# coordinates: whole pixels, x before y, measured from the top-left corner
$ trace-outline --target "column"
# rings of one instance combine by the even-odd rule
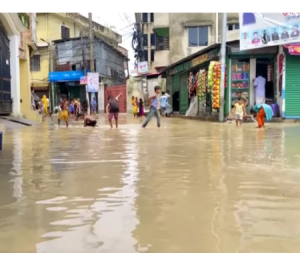
[[[103,113],[105,112],[104,108],[107,106],[104,106],[105,100],[104,88],[104,84],[102,83],[99,84],[98,99],[98,111],[99,113]]]
[[[10,62],[11,82],[11,96],[13,100],[13,115],[21,115],[20,104],[20,78],[19,55],[19,49],[20,37],[17,35],[11,35],[13,36],[9,36],[10,44]]]

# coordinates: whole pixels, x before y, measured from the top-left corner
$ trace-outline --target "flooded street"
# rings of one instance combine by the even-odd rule
[[[49,121],[43,124],[6,131],[3,140],[3,149],[0,155],[0,252],[300,252],[300,127],[280,124],[270,124],[267,131],[257,131],[252,123],[238,129],[232,124],[219,124],[180,119],[163,119],[161,128],[157,130],[154,119],[145,130],[140,129],[142,121],[121,115],[119,130],[110,130],[103,117],[99,118],[99,128],[83,128],[82,123],[73,124],[67,129],[63,126],[59,128]]]

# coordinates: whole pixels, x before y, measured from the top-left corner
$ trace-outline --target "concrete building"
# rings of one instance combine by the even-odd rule
[[[89,93],[89,102],[93,99],[98,99],[98,111],[103,113],[106,100],[105,94],[118,95],[115,91],[111,92],[113,87],[117,91],[121,90],[124,91],[126,86],[126,80],[124,63],[128,61],[128,57],[118,50],[119,49],[96,37],[94,39],[94,56],[95,72],[99,73],[99,89],[98,93]],[[71,74],[78,72],[80,72],[84,75],[83,70],[84,70],[82,50],[84,50],[86,63],[85,62],[86,71],[90,70],[90,59],[89,38],[85,37],[83,38],[75,38],[64,40],[57,40],[52,42],[55,43],[56,55],[56,66],[60,71],[60,75],[63,72]],[[57,103],[59,98],[64,95],[71,99],[78,98],[84,100],[86,99],[86,89],[80,82],[80,77],[76,79],[73,76],[72,79],[66,79],[63,83],[59,78],[55,83],[55,93],[54,102]],[[126,102],[124,99],[124,107]]]
[[[88,33],[89,19],[77,13],[37,13],[37,43],[40,56],[33,56],[32,61],[33,65],[31,70],[32,78],[32,85],[35,90],[35,93],[40,96],[44,94],[49,95],[49,83],[48,76],[50,65],[50,51],[53,51],[53,59],[55,56],[55,52],[53,48],[52,42],[56,40],[66,40],[79,37],[81,32],[87,37]],[[94,35],[110,45],[114,48],[118,48],[118,44],[122,42],[122,37],[110,29],[95,22],[93,22]],[[61,70],[64,67],[60,67]]]
[[[136,13],[136,22],[142,24],[143,28],[143,37],[144,59],[148,62],[149,72],[152,73],[161,68],[169,65],[198,51],[215,43],[220,42],[221,36],[222,14],[212,13]],[[238,13],[228,13],[227,26],[228,30],[227,37],[227,42],[239,38],[239,20]]]
[[[32,116],[34,113],[31,109],[30,99],[31,101],[29,72],[30,60],[30,54],[32,54],[36,51],[35,44],[35,14],[21,13],[0,13],[0,54],[2,62],[1,61],[0,76],[0,114],[12,114],[17,116],[26,115]]]

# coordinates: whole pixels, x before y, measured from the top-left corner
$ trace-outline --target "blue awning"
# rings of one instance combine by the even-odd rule
[[[59,71],[55,72],[49,72],[49,82],[61,82],[76,81],[80,81],[80,78],[84,76],[84,72],[82,71]]]

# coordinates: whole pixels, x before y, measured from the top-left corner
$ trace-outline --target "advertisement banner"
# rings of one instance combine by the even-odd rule
[[[86,85],[87,83],[87,77],[85,76],[81,77],[80,78],[80,85]]]
[[[291,45],[293,44],[289,45],[285,45],[284,47],[288,49],[289,54],[294,55],[300,55],[300,44]]]
[[[99,91],[99,73],[87,73],[87,91],[90,93],[95,93]]]
[[[240,50],[246,50],[265,47],[279,45],[283,45],[298,42],[300,38],[300,13],[239,13],[240,35]]]
[[[138,65],[138,73],[141,74],[147,74],[148,72],[148,63],[146,62],[139,62]]]

